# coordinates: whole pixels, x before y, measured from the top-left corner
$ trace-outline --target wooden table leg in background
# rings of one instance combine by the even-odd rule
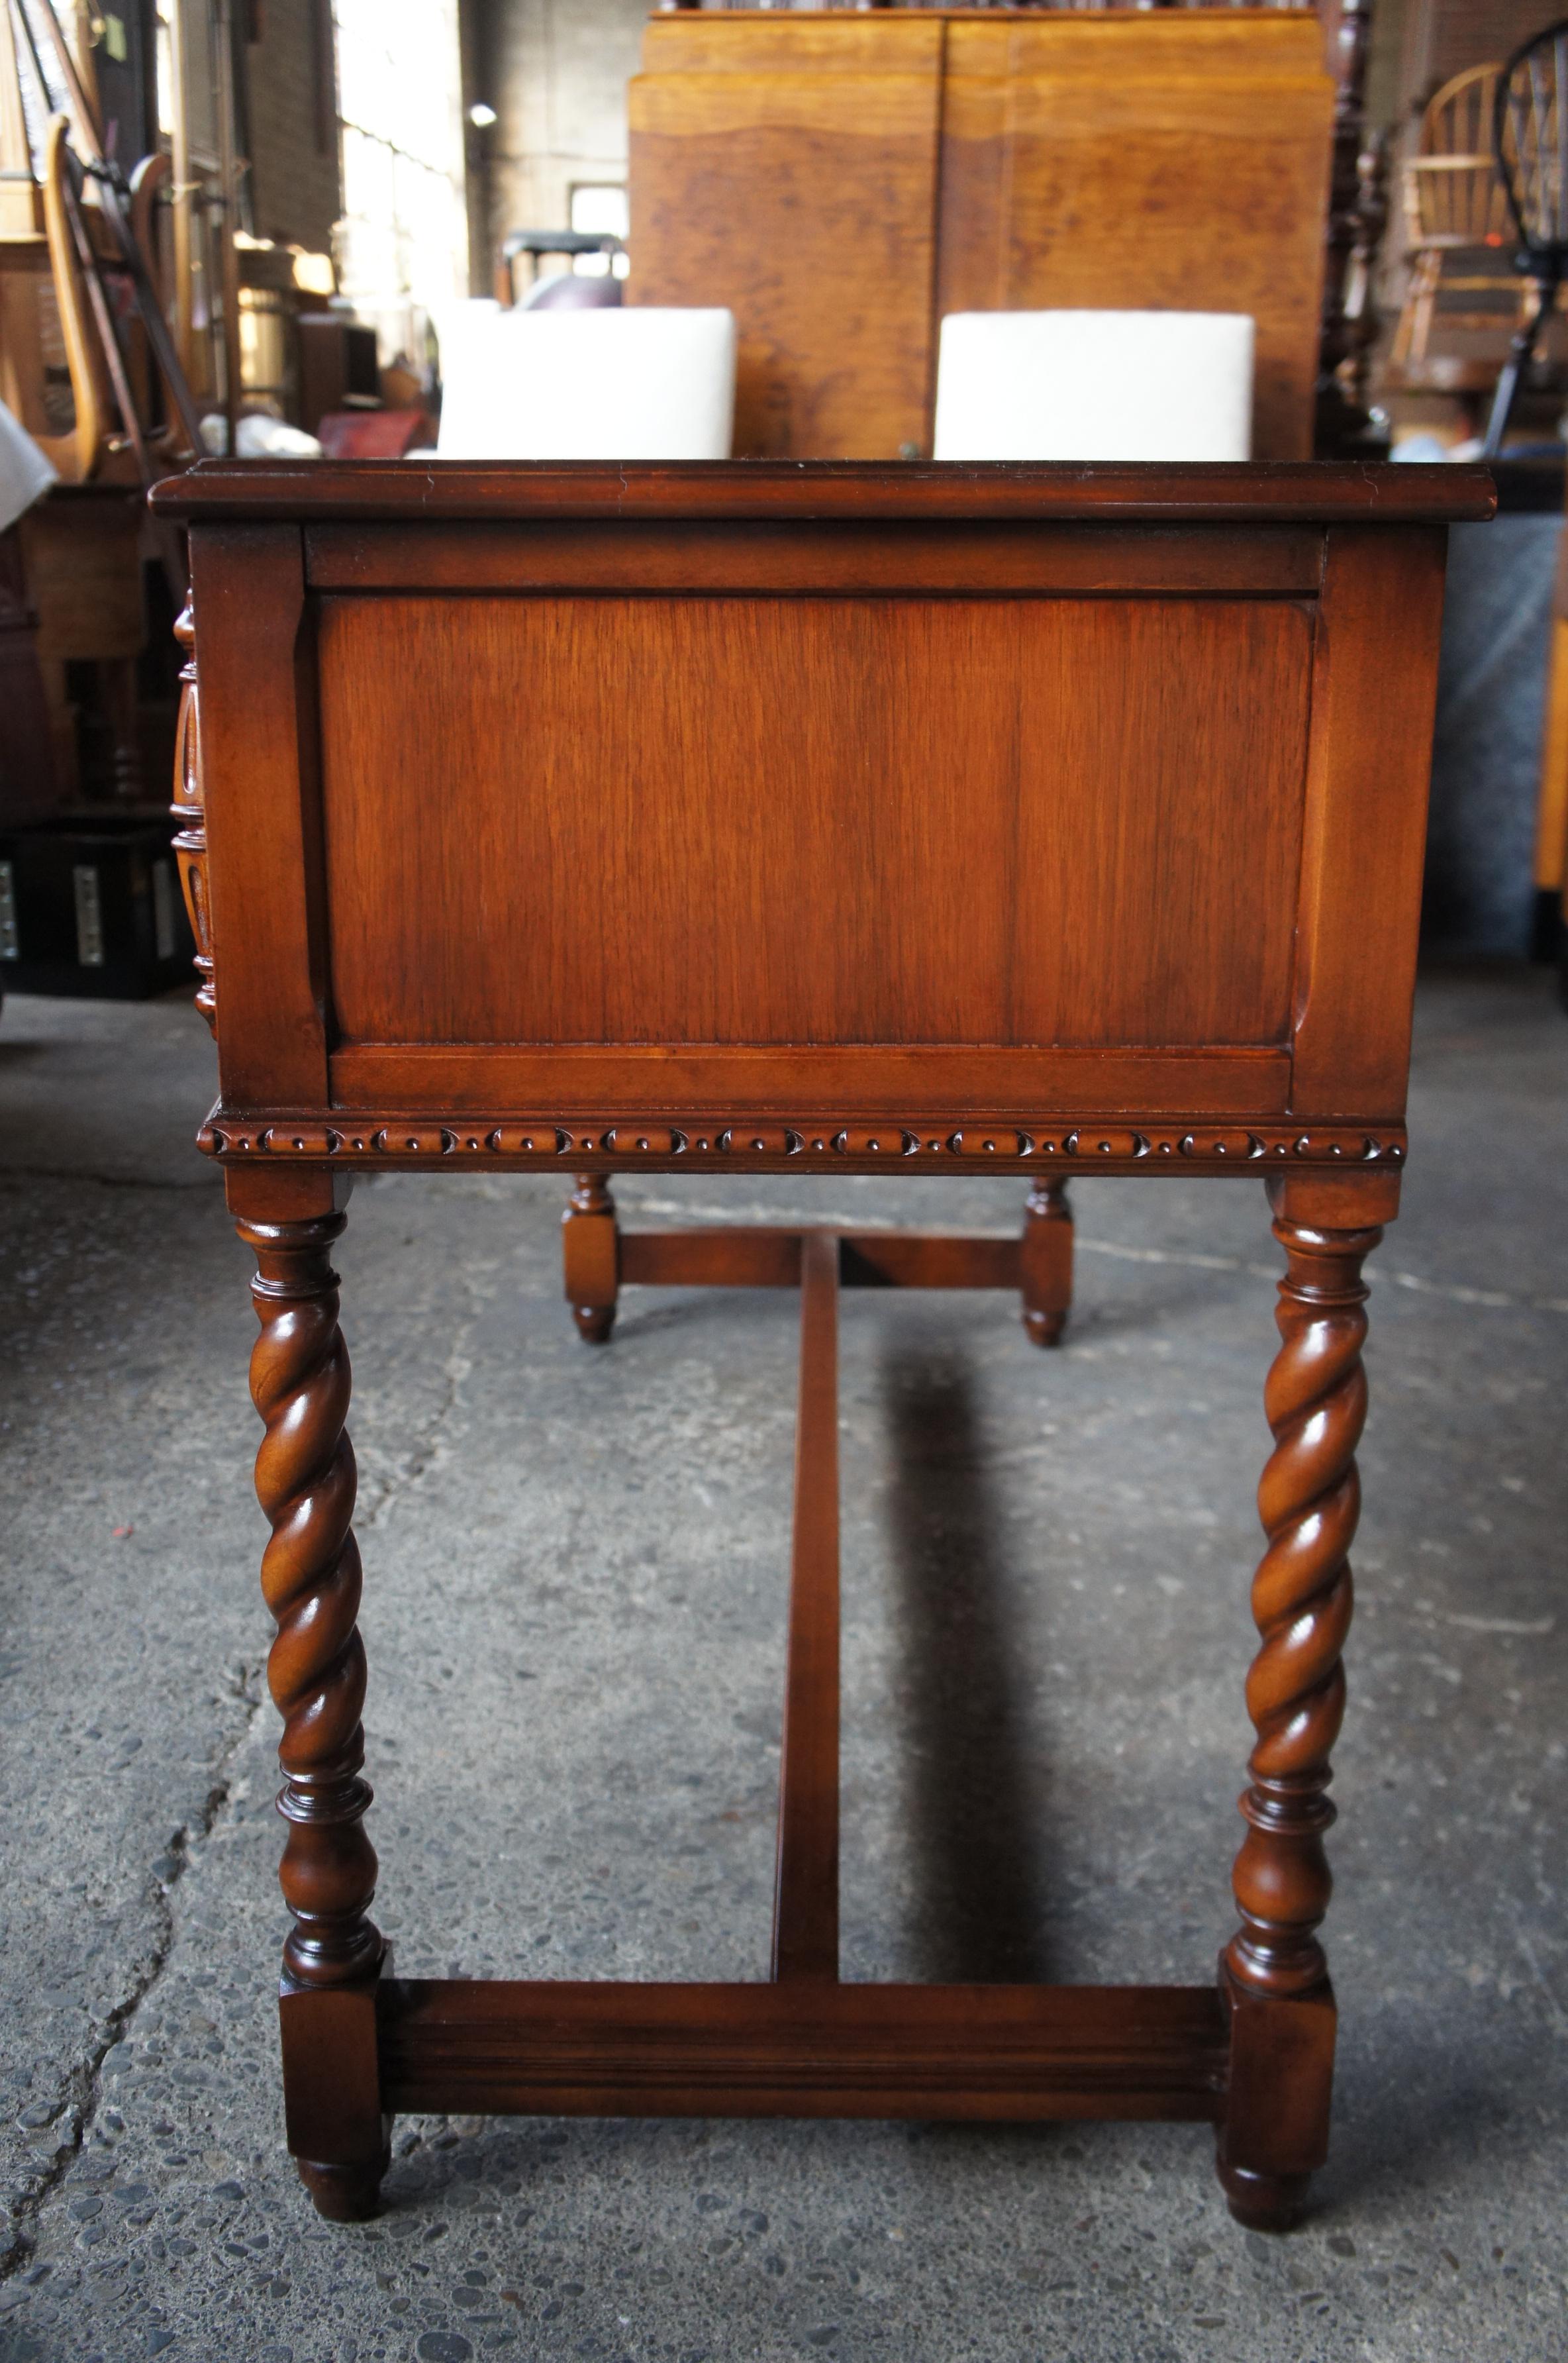
[[[590,1345],[609,1342],[623,1281],[795,1285],[800,1275],[793,1256],[777,1246],[788,1232],[770,1234],[759,1265],[750,1251],[764,1236],[742,1226],[706,1235],[620,1234],[613,1199],[603,1173],[579,1174],[563,1219],[563,1288],[580,1337]],[[1065,1179],[1035,1181],[1027,1198],[1023,1232],[1017,1245],[993,1240],[963,1242],[918,1234],[847,1234],[844,1284],[1018,1286],[1026,1332],[1035,1345],[1051,1348],[1060,1343],[1071,1306],[1073,1281],[1073,1218]]]
[[[614,1324],[619,1279],[619,1242],[614,1201],[602,1172],[576,1175],[573,1192],[563,1217],[563,1258],[565,1290],[580,1338],[588,1344],[608,1343]]]
[[[1073,1217],[1065,1180],[1035,1181],[1027,1199],[1021,1252],[1023,1321],[1029,1338],[1042,1348],[1060,1344],[1071,1304],[1073,1279]]]
[[[288,1826],[279,1879],[294,1923],[284,1947],[281,2014],[288,2145],[320,2213],[337,2221],[371,2215],[388,2159],[390,2122],[381,2112],[377,2049],[377,1989],[387,1950],[369,1914],[378,1862],[362,1824],[372,1792],[362,1778],[365,1658],[356,1624],[362,1578],[351,1522],[358,1479],[345,1424],[350,1391],[349,1361],[338,1325],[338,1282],[328,1255],[344,1226],[348,1178],[295,1172],[229,1177],[229,1208],[258,1262],[251,1290],[261,1327],[249,1367],[252,1398],[267,1429],[256,1462],[256,1491],[273,1530],[262,1559],[262,1588],[279,1630],[268,1662],[271,1692],[284,1720],[278,1807]]]
[[[1335,2002],[1318,1932],[1332,1892],[1323,1837],[1335,1814],[1326,1793],[1345,1699],[1342,1651],[1353,1608],[1349,1553],[1361,1506],[1354,1453],[1366,1414],[1366,1384],[1360,1354],[1367,1327],[1361,1265],[1398,1208],[1398,1175],[1272,1180],[1275,1230],[1288,1258],[1275,1315],[1283,1342],[1269,1373],[1264,1403],[1275,1444],[1260,1485],[1258,1507],[1269,1542],[1253,1583],[1252,1608],[1263,1641],[1247,1679],[1247,1708],[1258,1736],[1240,1810],[1250,1826],[1233,1868],[1233,1889],[1242,1924],[1220,1957],[1220,1985],[1231,2020],[1231,2081],[1219,2141],[1219,2173],[1233,2214],[1259,2229],[1284,2230],[1300,2214],[1310,2174],[1327,2157],[1335,2032]]]

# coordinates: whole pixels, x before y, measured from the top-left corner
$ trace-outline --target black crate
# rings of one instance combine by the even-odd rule
[[[0,991],[121,999],[142,999],[193,980],[193,946],[171,847],[172,823],[151,815],[78,814],[0,830]]]

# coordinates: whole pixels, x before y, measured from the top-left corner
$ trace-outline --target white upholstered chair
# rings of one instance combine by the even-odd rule
[[[504,309],[492,301],[478,300],[446,306],[436,314],[444,397],[437,451],[439,458],[558,460],[712,460],[731,456],[735,376],[735,323],[728,310],[626,306],[589,310]]]
[[[933,454],[938,460],[1245,460],[1250,456],[1254,328],[1250,316],[1173,311],[1061,311],[955,313],[942,321]]]

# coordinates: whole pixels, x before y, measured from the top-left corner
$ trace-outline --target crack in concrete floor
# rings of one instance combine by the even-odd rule
[[[155,1992],[172,1949],[175,1931],[174,1896],[178,1886],[198,1851],[214,1837],[229,1801],[233,1769],[253,1740],[258,1720],[271,1708],[264,1684],[265,1658],[247,1667],[242,1692],[250,1712],[227,1742],[199,1819],[172,1832],[167,1850],[174,1858],[168,1875],[152,1882],[156,1933],[150,1957],[130,1991],[99,2024],[101,2034],[89,2051],[68,2069],[53,2120],[69,2124],[69,2137],[21,2193],[13,2197],[7,2243],[0,2252],[0,2283],[24,2269],[35,2254],[37,2218],[88,2142],[103,2099],[101,2073],[107,2056],[136,2031],[137,2017]],[[446,1427],[460,1399],[461,1384],[469,1369],[466,1349],[475,1317],[471,1315],[462,1323],[442,1364],[447,1388],[422,1437],[380,1481],[370,1507],[356,1509],[355,1526],[361,1534],[370,1532],[401,1497],[413,1491],[438,1463]],[[404,2156],[418,2143],[416,2136],[401,2145]],[[474,1294],[472,1275],[464,1273],[469,1295]]]
[[[250,1712],[218,1760],[216,1776],[197,1821],[181,1825],[170,1837],[171,1870],[151,1883],[156,1935],[150,1957],[130,1991],[99,2024],[103,2034],[86,2055],[68,2067],[54,2120],[67,2122],[69,2136],[31,2185],[12,2199],[6,2247],[0,2253],[0,2284],[24,2269],[34,2256],[38,2219],[89,2140],[103,2098],[101,2077],[105,2058],[133,2030],[137,2015],[155,1990],[171,1956],[176,1934],[175,1893],[195,1854],[211,1836],[228,1802],[234,1767],[250,1738],[266,1699],[259,1686],[263,1661],[256,1661],[243,1692]]]

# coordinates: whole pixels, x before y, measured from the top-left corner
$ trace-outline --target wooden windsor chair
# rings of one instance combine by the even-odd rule
[[[1336,2011],[1322,1947],[1331,1749],[1341,1721],[1364,1387],[1364,1259],[1397,1209],[1447,521],[1491,514],[1484,471],[1358,465],[484,464],[199,466],[153,496],[190,527],[194,627],[176,785],[182,861],[217,1039],[221,1096],[201,1135],[256,1261],[258,1490],[271,1525],[261,1580],[279,1628],[269,1675],[284,1722],[282,2053],[289,2146],[325,2214],[372,2213],[395,2111],[1191,2120],[1215,2127],[1226,2197],[1247,2224],[1291,2222],[1326,2146]],[[617,1237],[603,1185],[613,1173],[1005,1173],[1049,1191],[1080,1172],[1265,1181],[1287,1270],[1281,1284],[1248,1708],[1256,1729],[1233,1882],[1240,1918],[1214,1979],[1180,1986],[849,1985],[838,1978],[838,1531],[834,1339],[840,1285],[1032,1287],[1031,1242],[772,1229]],[[497,1982],[396,1976],[373,1921],[347,1363],[330,1256],[356,1171],[574,1171],[585,1177],[567,1229],[574,1302],[606,1320],[623,1281],[798,1286],[802,1354],[771,1980],[754,1983]]]
[[[1434,323],[1450,332],[1510,331],[1539,299],[1530,283],[1520,280],[1511,265],[1515,232],[1492,139],[1500,63],[1468,68],[1440,87],[1424,109],[1416,152],[1404,166],[1403,196],[1409,280],[1390,349],[1390,364],[1408,383],[1418,379],[1428,362]],[[1485,305],[1439,308],[1440,299],[1450,294],[1494,299]]]
[[[1533,358],[1546,320],[1557,306],[1568,271],[1568,17],[1549,25],[1516,50],[1500,72],[1494,103],[1494,148],[1518,244],[1513,265],[1533,294],[1525,305],[1497,383],[1484,444],[1486,457],[1499,453],[1520,383]]]

